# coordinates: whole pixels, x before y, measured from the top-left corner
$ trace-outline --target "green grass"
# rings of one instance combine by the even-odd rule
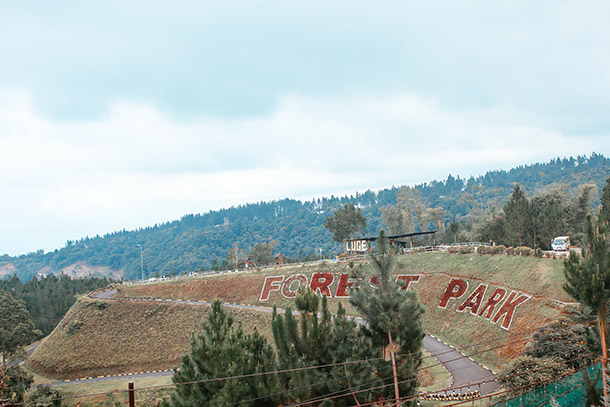
[[[171,376],[164,376],[160,377],[137,378],[109,380],[100,382],[69,384],[58,386],[54,388],[59,391],[63,397],[70,397],[61,404],[67,407],[76,406],[80,401],[83,406],[104,406],[108,404],[114,406],[110,404],[113,400],[122,404],[126,405],[128,401],[128,395],[127,391],[129,382],[133,380],[135,389],[136,405],[142,397],[148,397],[152,394],[159,399],[169,394],[173,388]]]
[[[422,392],[434,391],[449,387],[452,383],[452,378],[448,371],[434,358],[427,352],[423,352],[423,359],[421,367],[420,379],[420,386],[419,391]]]

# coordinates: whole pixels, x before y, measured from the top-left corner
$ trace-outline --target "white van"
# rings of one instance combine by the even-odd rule
[[[551,248],[555,251],[569,251],[570,249],[570,240],[569,236],[558,236],[560,237],[555,237],[551,242]]]

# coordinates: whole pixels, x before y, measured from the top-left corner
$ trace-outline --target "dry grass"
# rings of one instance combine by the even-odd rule
[[[201,324],[207,313],[208,307],[202,306],[152,302],[133,302],[127,303],[85,299],[80,299],[71,309],[55,330],[36,350],[27,362],[29,366],[43,375],[63,379],[70,379],[120,373],[124,373],[175,368],[180,364],[182,355],[190,349],[190,338],[193,331],[200,329]],[[270,332],[270,315],[251,311],[233,310],[236,321],[243,321],[244,329],[251,330],[256,327],[263,332]]]

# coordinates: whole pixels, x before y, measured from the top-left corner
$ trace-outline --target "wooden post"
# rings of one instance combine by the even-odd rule
[[[127,383],[129,384],[128,385],[129,403],[129,407],[135,407],[135,398],[134,383],[135,382],[131,381]]]
[[[389,347],[391,355],[393,369],[394,381],[395,394],[396,402],[396,406],[398,407],[399,397],[399,391],[397,377],[397,373],[395,361],[395,357],[394,350],[391,333],[392,332],[388,331],[389,341],[390,347]]]
[[[607,304],[603,303],[598,311],[598,322],[601,339],[602,353],[602,370],[603,402],[604,406],[608,407],[610,403],[608,391],[608,380],[607,373],[608,353],[606,341],[606,330],[607,326],[606,315],[606,305]]]

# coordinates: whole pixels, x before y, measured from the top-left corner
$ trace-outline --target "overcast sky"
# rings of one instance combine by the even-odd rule
[[[444,179],[449,174],[465,177],[566,156],[589,155],[593,152],[610,155],[610,2],[601,1],[324,1],[208,0],[138,1],[29,1],[0,2],[0,253],[14,255],[63,247],[67,240],[147,226],[242,203],[288,198],[305,199]]]

